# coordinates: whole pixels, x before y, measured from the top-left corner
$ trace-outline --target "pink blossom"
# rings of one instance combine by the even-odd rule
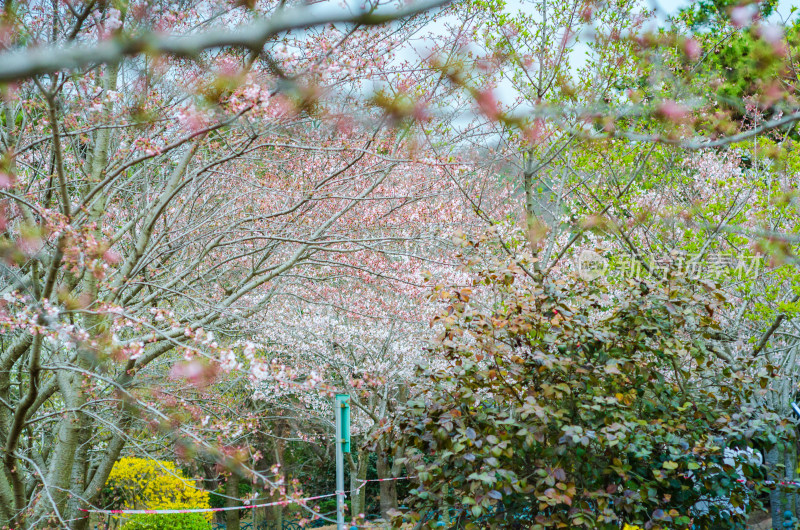
[[[665,101],[659,106],[658,113],[666,119],[666,120],[674,122],[682,122],[688,117],[688,109],[683,105],[672,100]]]
[[[540,143],[542,139],[543,131],[543,124],[542,120],[537,118],[534,122],[532,126],[525,129],[523,134],[527,142],[531,145],[536,145]]]
[[[188,362],[176,363],[172,368],[170,372],[171,377],[179,379],[185,379],[192,384],[198,386],[206,386],[212,383],[216,377],[216,369],[214,365],[195,359]]]
[[[9,188],[13,185],[14,181],[13,176],[9,174],[4,172],[0,172],[0,189],[5,189]]]
[[[702,50],[700,45],[697,40],[691,38],[684,41],[683,46],[683,50],[686,56],[691,60],[697,60],[700,56]]]
[[[246,100],[253,103],[258,103],[260,97],[261,91],[260,87],[254,83],[246,86],[243,92],[243,95]]]
[[[115,8],[110,8],[108,12],[108,17],[106,20],[106,28],[112,31],[118,29],[122,26],[121,15],[121,11]]]
[[[492,120],[496,120],[499,118],[501,110],[492,90],[490,90],[479,91],[476,95],[475,99],[480,111]]]
[[[224,56],[217,60],[217,69],[220,75],[228,77],[232,77],[238,74],[240,69],[239,63],[237,59],[233,57],[229,56]]]
[[[106,40],[112,37],[114,32],[122,27],[121,13],[118,9],[112,8],[108,10],[108,16],[104,22],[97,27],[102,40]]]
[[[759,36],[766,42],[774,45],[782,41],[784,34],[782,28],[774,25],[768,25],[759,27]]]
[[[39,252],[43,246],[43,242],[40,237],[32,236],[27,236],[19,239],[17,243],[18,249],[28,256],[32,256]]]
[[[416,103],[412,112],[412,116],[418,121],[423,122],[429,121],[432,117],[427,108],[427,103],[420,101]]]
[[[120,254],[113,250],[108,249],[103,254],[103,260],[107,263],[113,265],[118,263],[122,260]]]
[[[353,132],[354,126],[354,121],[352,117],[348,115],[344,115],[336,121],[336,126],[339,133],[345,136],[349,135]]]
[[[734,26],[738,28],[741,28],[751,23],[756,13],[751,6],[740,6],[732,9],[730,15],[730,19]]]
[[[176,116],[179,123],[183,128],[191,132],[196,132],[202,129],[206,124],[205,116],[193,104],[188,107],[177,111]]]

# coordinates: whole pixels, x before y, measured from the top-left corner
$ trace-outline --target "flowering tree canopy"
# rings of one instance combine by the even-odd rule
[[[798,175],[797,24],[779,3],[702,0],[674,13],[638,0],[503,3],[499,0],[338,3],[178,0],[62,0],[51,2],[4,1],[0,22],[0,526],[89,528],[87,510],[110,507],[102,488],[129,458],[179,463],[175,473],[238,504],[239,483],[251,484],[250,494],[288,503],[315,488],[330,493],[333,448],[330,397],[340,391],[351,395],[357,449],[348,458],[353,517],[372,511],[389,517],[399,505],[396,481],[364,486],[364,479],[414,477],[412,500],[418,513],[441,502],[474,519],[502,505],[535,504],[537,524],[598,526],[600,520],[654,527],[717,516],[692,509],[705,493],[745,502],[746,487],[729,483],[687,493],[694,466],[718,457],[722,446],[706,432],[765,451],[769,480],[792,478],[796,466],[790,407],[799,379]],[[778,514],[787,500],[773,488],[770,505]],[[316,517],[314,506],[298,503],[300,516]],[[687,443],[692,457],[674,453]],[[508,451],[518,437],[525,449]]]

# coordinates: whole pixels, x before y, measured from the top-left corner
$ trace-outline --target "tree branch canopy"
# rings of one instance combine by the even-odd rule
[[[21,80],[37,75],[118,62],[122,58],[143,53],[150,55],[166,55],[193,58],[205,50],[226,47],[240,47],[259,51],[273,35],[297,29],[303,29],[337,23],[350,23],[367,26],[378,25],[415,15],[447,4],[450,0],[428,0],[411,4],[403,8],[384,12],[366,11],[355,13],[343,11],[333,12],[306,7],[280,11],[270,17],[236,29],[216,28],[197,34],[181,36],[166,35],[150,32],[135,36],[123,36],[93,45],[55,45],[37,48],[32,48],[0,54],[0,82],[9,82]]]

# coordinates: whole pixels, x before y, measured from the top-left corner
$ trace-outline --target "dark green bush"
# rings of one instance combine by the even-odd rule
[[[326,499],[319,502],[320,513],[325,514],[331,513],[336,511],[337,507],[337,502],[335,498]],[[350,503],[350,499],[345,500],[345,504],[347,507],[347,513],[349,513]]]
[[[760,508],[760,499],[739,480],[755,478],[760,472],[754,465],[742,462],[740,470],[722,464],[724,439],[751,446],[792,435],[776,415],[750,406],[748,392],[757,385],[746,373],[733,373],[713,341],[725,298],[710,285],[671,275],[663,282],[643,281],[611,286],[570,277],[554,282],[503,263],[496,268],[477,272],[476,283],[493,295],[474,301],[468,289],[436,292],[438,299],[450,301],[434,321],[441,331],[433,348],[440,365],[420,368],[421,382],[384,435],[387,442],[406,447],[407,464],[414,466],[420,483],[408,499],[415,518],[431,512],[480,521],[480,528],[505,528],[510,524],[506,515],[534,528],[620,528],[624,523],[650,529],[706,528],[724,522],[727,529],[746,523],[746,510]],[[724,499],[701,511],[696,507],[706,499]],[[743,509],[727,518],[723,510],[729,504]],[[435,528],[438,519],[428,517],[423,527]]]
[[[226,484],[224,484],[214,491],[209,493],[209,503],[212,508],[220,508],[226,506]],[[238,486],[238,497],[242,498],[252,492],[252,485],[248,482],[240,482]]]

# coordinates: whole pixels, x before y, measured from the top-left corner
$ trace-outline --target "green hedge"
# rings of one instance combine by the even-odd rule
[[[209,493],[209,503],[212,508],[223,508],[226,504],[226,484],[224,484],[214,491]],[[252,485],[248,482],[240,482],[238,486],[238,497],[244,497],[252,492]]]
[[[161,514],[157,515],[143,514],[134,515],[129,518],[122,527],[122,530],[211,530],[211,524],[202,513],[188,513],[186,514]]]

